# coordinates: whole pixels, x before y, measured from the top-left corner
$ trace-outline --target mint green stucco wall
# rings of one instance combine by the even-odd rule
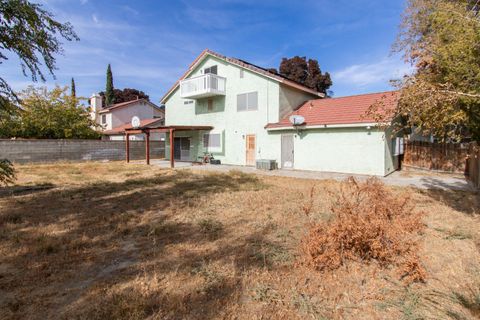
[[[278,147],[281,150],[281,134],[294,134],[294,169],[359,174],[365,174],[382,176],[386,175],[385,170],[385,166],[386,162],[385,157],[386,153],[385,148],[386,144],[384,132],[378,129],[368,129],[359,127],[360,128],[341,128],[319,129],[301,130],[298,134],[293,131],[272,131],[271,135],[277,139]],[[280,159],[279,163],[281,163],[281,154]]]
[[[200,70],[213,65],[217,65],[218,75],[226,78],[226,95],[213,98],[214,106],[213,111],[207,111],[207,99],[198,99],[190,104],[183,104],[190,99],[181,99],[179,89],[175,90],[165,103],[166,107],[166,125],[206,125],[215,127],[211,133],[222,133],[222,152],[213,152],[215,157],[228,164],[245,165],[246,161],[246,141],[245,136],[251,134],[256,135],[256,159],[276,159],[280,156],[278,144],[272,142],[272,138],[264,128],[269,123],[279,122],[280,118],[279,109],[281,93],[280,84],[276,81],[252,72],[247,69],[243,69],[244,76],[240,79],[240,72],[241,68],[214,57],[208,56],[192,73],[190,77],[201,75]],[[237,94],[258,91],[258,110],[252,111],[237,111]],[[203,155],[204,149],[202,139],[198,139],[200,145],[196,151],[199,155]],[[297,99],[291,98],[290,101],[296,104],[299,100],[304,101],[306,94],[298,91],[301,97]],[[307,95],[312,99],[315,95]],[[289,92],[290,98],[293,93]],[[284,105],[289,103],[284,101]],[[293,106],[284,108],[294,108]]]
[[[222,133],[222,148],[213,152],[214,157],[226,164],[246,165],[246,135],[253,133],[256,137],[256,159],[272,159],[281,164],[281,131],[266,131],[265,126],[269,123],[275,123],[304,102],[319,97],[282,85],[276,81],[244,69],[244,77],[240,78],[240,67],[227,63],[220,59],[208,56],[189,77],[199,76],[204,68],[217,65],[218,75],[226,78],[226,96],[213,97],[214,109],[208,112],[207,99],[199,99],[190,104],[184,104],[188,99],[182,99],[177,88],[165,102],[166,108],[166,125],[197,125],[214,126],[212,133]],[[385,139],[383,130],[359,128],[338,128],[305,130],[300,134],[295,134],[294,144],[295,152],[294,169],[352,173],[353,174],[367,174],[384,176],[396,167],[388,146],[392,144]],[[206,152],[212,152],[203,148],[203,131],[176,132],[176,136],[187,136],[191,138],[191,160],[196,160]],[[258,91],[258,110],[237,112],[237,94],[245,93]],[[284,131],[283,133],[295,133],[295,131]],[[170,150],[167,146],[167,157]]]

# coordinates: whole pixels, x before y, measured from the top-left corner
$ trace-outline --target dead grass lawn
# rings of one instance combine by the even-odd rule
[[[330,219],[331,194],[340,188],[337,182],[248,175],[233,171],[226,174],[201,173],[187,170],[174,171],[141,165],[117,163],[59,164],[18,166],[19,178],[16,186],[0,189],[0,319],[329,319],[473,319],[480,314],[480,218],[477,195],[464,192],[410,190],[418,209],[425,211],[425,230],[421,235],[418,255],[427,272],[426,282],[405,286],[393,268],[381,268],[374,263],[351,262],[334,271],[316,272],[300,264],[300,242],[307,232],[311,219]],[[312,205],[308,218],[304,213],[304,207]],[[314,183],[316,193],[309,197]]]

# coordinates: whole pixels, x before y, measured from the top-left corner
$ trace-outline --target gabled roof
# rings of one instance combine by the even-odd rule
[[[132,125],[129,123],[113,128],[110,130],[103,131],[102,134],[107,135],[111,135],[122,134],[124,133],[126,129],[133,129]],[[151,126],[153,126],[160,123],[165,120],[162,118],[153,118],[151,119],[144,119],[140,121],[140,125],[139,127],[145,128]]]
[[[194,70],[203,59],[209,56],[212,56],[243,68],[247,69],[251,71],[269,78],[286,85],[312,94],[320,97],[324,97],[323,93],[318,92],[299,83],[286,78],[278,74],[273,73],[263,68],[250,63],[240,59],[225,56],[215,52],[208,49],[205,49],[190,65],[188,69],[175,83],[161,99],[162,104],[179,85],[181,80],[186,79]]]
[[[280,128],[294,128],[288,118],[293,115],[299,115],[305,117],[305,122],[302,126],[341,125],[364,124],[377,122],[374,118],[365,114],[373,104],[377,103],[381,104],[380,108],[381,112],[387,113],[393,110],[398,101],[399,95],[399,91],[392,91],[388,92],[384,92],[333,98],[310,100],[301,105],[300,108],[290,114],[277,123],[271,123],[266,126],[267,129]]]
[[[143,99],[138,99],[120,103],[114,104],[106,107],[102,109],[99,113],[107,113],[112,111],[113,110],[124,107],[141,102],[143,102],[150,105],[152,107],[157,109],[161,111],[164,111],[160,107],[151,102],[146,99],[145,99],[141,98]]]

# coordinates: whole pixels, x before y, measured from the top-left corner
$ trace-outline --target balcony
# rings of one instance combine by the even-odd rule
[[[196,99],[216,96],[221,95],[225,95],[226,91],[226,78],[213,74],[206,74],[201,76],[185,79],[180,82],[181,97],[184,98]]]

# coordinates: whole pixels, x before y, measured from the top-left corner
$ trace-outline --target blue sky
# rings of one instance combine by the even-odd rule
[[[69,84],[71,76],[75,78],[78,95],[87,96],[105,89],[105,75],[107,64],[111,62],[115,88],[131,87],[145,91],[155,104],[201,51],[206,48],[265,67],[278,67],[282,57],[298,55],[317,59],[322,70],[332,73],[334,96],[340,96],[386,90],[390,89],[389,80],[398,77],[409,70],[400,57],[390,55],[390,49],[397,33],[401,13],[405,4],[403,0],[307,0],[303,1],[235,0],[171,1],[75,0],[38,0],[62,22],[71,22],[80,38],[79,42],[65,43],[63,55],[58,57],[56,79],[49,77],[46,83],[49,87]],[[22,74],[17,60],[13,57],[2,65],[2,74],[17,91],[31,83]]]

